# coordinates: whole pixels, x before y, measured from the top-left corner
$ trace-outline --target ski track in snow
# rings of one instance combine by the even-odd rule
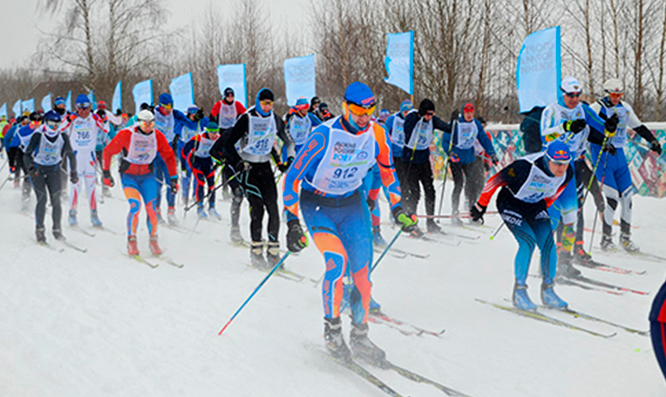
[[[70,242],[89,249],[85,255],[67,248],[61,254],[38,246],[34,241],[34,217],[18,213],[20,192],[7,185],[0,193],[3,242],[3,267],[0,282],[0,396],[61,396],[94,395],[139,396],[227,395],[232,396],[383,396],[382,392],[323,356],[321,287],[305,281],[299,283],[276,277],[270,279],[221,336],[217,333],[266,274],[248,267],[248,249],[214,241],[229,239],[229,204],[218,199],[222,222],[200,221],[197,234],[181,233],[163,227],[159,229],[160,242],[167,255],[186,266],[181,270],[149,256],[144,208],[141,213],[138,237],[141,253],[161,266],[154,270],[124,255],[127,206],[119,185],[111,190],[115,198],[98,205],[103,224],[120,235],[95,230],[94,238],[63,227]],[[461,392],[475,396],[663,396],[664,382],[647,337],[627,333],[605,325],[568,317],[562,319],[602,332],[618,332],[617,336],[608,340],[527,319],[475,302],[475,297],[499,303],[511,296],[516,243],[506,229],[493,241],[488,240],[491,231],[482,229],[480,241],[453,247],[400,237],[395,247],[431,254],[428,259],[385,257],[373,275],[373,295],[387,314],[424,328],[447,331],[440,338],[405,336],[381,324],[372,324],[370,335],[393,362]],[[581,268],[584,274],[604,281],[651,292],[650,296],[617,296],[560,285],[558,291],[571,308],[643,330],[649,329],[647,317],[654,294],[664,280],[665,264],[636,259],[629,260],[595,253],[596,260],[630,269],[647,270],[647,275],[621,275]],[[634,238],[644,251],[666,256],[663,240],[666,217],[663,200],[634,197]],[[442,396],[434,387],[408,381],[394,372],[364,366],[404,396]],[[318,280],[325,265],[312,240],[308,249],[287,259],[285,267]],[[79,205],[79,224],[90,231],[88,208]],[[529,294],[538,303],[540,279],[529,278]],[[192,212],[185,220],[179,203],[178,216],[184,226],[191,229],[197,220]],[[241,232],[249,238],[247,204],[243,205]],[[496,215],[488,215],[485,222],[494,228],[501,222]],[[383,235],[388,241],[397,230],[383,225]],[[47,240],[57,246],[50,233],[50,207],[47,213]],[[587,223],[592,227],[592,204],[587,205]],[[538,252],[533,258],[531,273],[538,272]],[[383,219],[390,215],[385,201],[381,201]],[[346,338],[350,328],[346,312],[343,325]],[[281,225],[280,238],[284,246],[285,225]],[[445,214],[451,199],[446,195]]]

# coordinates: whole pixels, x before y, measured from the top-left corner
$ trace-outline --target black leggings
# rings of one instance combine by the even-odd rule
[[[403,192],[405,203],[405,207],[408,213],[412,214],[416,214],[419,200],[420,200],[420,185],[423,186],[424,191],[426,211],[427,215],[434,215],[435,199],[435,191],[433,181],[433,176],[431,166],[429,161],[420,164],[406,163],[402,164],[405,168],[404,179],[407,185]]]
[[[32,178],[32,180],[37,200],[35,215],[37,228],[44,228],[44,223],[46,208],[47,196],[46,198],[47,188],[50,197],[52,208],[53,230],[61,230],[61,218],[62,214],[61,201],[61,188],[60,165],[52,166],[38,166],[37,176]]]
[[[460,196],[464,183],[465,191],[465,196],[469,206],[473,206],[479,198],[485,182],[485,178],[482,159],[477,158],[470,163],[464,164],[452,162],[450,164],[451,171],[454,182],[454,188],[452,194],[452,212],[457,213],[459,209]]]
[[[242,179],[246,196],[250,204],[250,213],[251,221],[250,225],[251,237],[253,242],[262,242],[262,227],[264,212],[268,212],[268,223],[267,227],[268,241],[273,242],[278,241],[278,237],[280,222],[280,218],[277,201],[277,190],[273,172],[269,162],[263,163],[251,163],[251,168],[249,172],[243,174]]]

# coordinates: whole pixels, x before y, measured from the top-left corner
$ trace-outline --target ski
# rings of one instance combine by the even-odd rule
[[[74,231],[78,232],[90,237],[95,237],[95,234],[89,231],[78,226],[71,226],[70,229]]]
[[[109,229],[104,226],[97,226],[99,227],[94,227],[94,229],[99,230],[106,232],[107,232],[113,235],[120,236],[121,234],[116,232],[116,231]]]
[[[428,236],[424,235],[420,237],[417,238],[424,241],[433,242],[449,246],[459,246],[461,242],[460,241],[456,241],[442,240]]]
[[[567,279],[601,287],[616,291],[629,292],[640,295],[649,295],[649,292],[645,291],[636,290],[608,283],[594,279],[581,275],[574,277],[567,277]]]
[[[647,270],[638,271],[632,270],[610,265],[594,260],[590,260],[586,262],[576,261],[576,264],[591,269],[609,272],[620,274],[629,274],[633,273],[638,275],[642,275],[646,274]]]
[[[63,240],[56,240],[61,243],[65,246],[74,250],[82,253],[86,253],[87,252],[87,248],[80,247],[70,242],[65,239],[61,239]]]
[[[65,249],[63,248],[59,248],[59,249],[53,246],[46,242],[37,242],[37,244],[50,250],[61,253],[64,252]]]
[[[476,298],[475,300],[481,303],[493,306],[499,309],[517,314],[524,317],[559,326],[573,330],[583,332],[590,335],[607,339],[616,336],[616,333],[606,334],[601,333],[569,323],[547,315],[537,311],[534,312],[518,309],[514,307],[490,302]]]
[[[666,262],[666,257],[654,254],[652,254],[641,251],[634,252],[622,251],[620,249],[610,250],[605,251],[595,248],[595,251],[599,252],[599,253],[613,256],[617,256],[638,258],[654,262]]]
[[[330,354],[326,353],[327,357],[344,368],[348,369],[388,395],[395,397],[402,397],[402,395],[400,394],[370,372],[356,362],[352,360],[346,361],[335,357]]]
[[[414,330],[408,330],[391,323],[382,321],[377,318],[368,315],[368,322],[375,324],[385,325],[389,328],[393,329],[405,336],[422,336],[422,332]]]
[[[156,255],[155,257],[159,259],[172,266],[179,268],[183,268],[184,266],[184,264],[177,262],[171,258],[167,256],[161,255]]]
[[[289,271],[285,269],[277,269],[274,273],[274,275],[283,278],[287,280],[298,282],[305,280],[305,277],[296,273]],[[255,266],[250,263],[245,264],[251,268],[257,270],[267,273],[271,272],[272,268],[265,269]]]
[[[476,235],[471,235],[460,233],[455,232],[447,229],[446,231],[442,230],[442,232],[438,233],[433,233],[436,235],[438,234],[446,236],[454,236],[463,239],[473,241],[479,240],[481,237],[481,235],[475,234]]]
[[[446,394],[446,395],[454,397],[470,397],[470,396],[457,391],[449,387],[442,384],[429,379],[419,374],[405,368],[396,365],[390,361],[386,360],[384,364],[388,370],[389,369],[410,380],[418,383],[422,383],[430,385],[438,389]]]
[[[373,311],[369,313],[369,318],[372,317],[381,321],[388,324],[393,324],[397,326],[409,327],[419,333],[419,335],[429,335],[439,337],[446,332],[444,328],[440,331],[434,331],[422,328],[417,326],[397,319],[393,317],[389,316],[384,313],[380,311]]]
[[[421,259],[425,259],[430,257],[430,254],[421,254],[414,252],[408,251],[393,247],[391,247],[390,251],[391,251],[408,256],[409,256]]]
[[[130,255],[129,257],[139,262],[148,266],[153,269],[158,267],[160,265],[147,260],[141,256],[137,254],[138,255]]]
[[[579,282],[573,281],[575,280],[559,277],[555,279],[557,284],[573,286],[586,290],[591,291],[597,291],[602,292],[613,295],[620,295],[620,296],[625,294],[625,292],[621,291],[610,290],[608,289]]]
[[[588,320],[605,324],[621,329],[625,330],[626,332],[633,333],[644,336],[649,336],[649,331],[641,331],[637,329],[618,324],[602,318],[585,313],[570,309],[560,310],[576,318],[582,318]],[[538,306],[544,309],[555,310],[544,306]]]
[[[388,254],[396,258],[400,259],[404,259],[408,255],[405,253],[403,253],[392,250],[394,249],[389,249]],[[377,247],[373,247],[374,252],[380,254],[384,252],[385,248]]]

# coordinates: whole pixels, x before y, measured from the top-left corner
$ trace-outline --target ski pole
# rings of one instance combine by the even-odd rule
[[[389,243],[375,263],[370,269],[370,273],[378,266],[380,262],[398,238],[402,232],[402,228],[399,229],[399,230],[393,238]]]
[[[505,224],[503,221],[500,225],[494,232],[490,237],[490,240],[492,240],[497,236],[504,226]]]
[[[445,162],[445,172],[442,185],[442,191],[440,197],[440,202],[437,213],[439,216],[442,212],[442,208],[443,206],[446,183],[448,177],[450,154],[452,149],[453,143],[453,134],[455,133],[455,129],[457,125],[457,120],[454,120],[449,145],[447,156],[449,156]]]
[[[594,219],[593,223],[592,234],[590,238],[590,242],[588,252],[592,251],[594,235],[595,233],[596,225],[598,216],[595,216]],[[606,169],[608,158],[609,153],[605,159],[604,166],[604,170],[601,181],[599,189],[599,193],[601,196],[601,191],[602,191],[606,174]],[[603,213],[599,214],[599,215],[603,216]],[[593,175],[593,179],[595,177],[594,173]],[[583,203],[584,205],[584,201],[583,199]],[[583,208],[581,208],[582,212]]]
[[[7,165],[9,161],[8,157],[1,168],[0,166],[0,172],[2,172]]]
[[[238,176],[244,171],[239,171],[234,174],[228,179],[221,184],[217,186],[207,193],[202,199],[202,201],[204,200],[211,195],[213,191],[216,191],[225,186],[232,180]],[[198,204],[196,201],[184,208],[185,212],[189,211],[192,208]]]
[[[433,219],[444,218],[451,218],[455,216],[457,216],[456,215],[416,215],[417,218]],[[457,215],[462,218],[470,218],[471,216],[470,212],[462,212]],[[496,211],[489,211],[484,214],[485,215],[491,215],[498,214],[498,212]]]
[[[592,170],[592,176],[588,185],[582,201],[581,206],[585,205],[586,200],[591,188],[592,184],[596,178],[596,170],[600,161],[604,151],[604,147],[609,136],[605,136],[600,149],[598,157]],[[604,177],[605,175],[605,169],[607,160],[610,153],[608,153],[606,159],[604,163]]]
[[[266,282],[277,270],[282,264],[289,255],[290,255],[291,251],[287,251],[287,252],[282,258],[265,277],[240,307],[232,316],[217,335],[221,335],[230,324],[237,316],[247,304],[255,295],[259,290]]]

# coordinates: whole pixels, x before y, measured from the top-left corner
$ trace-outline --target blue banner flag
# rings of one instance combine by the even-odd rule
[[[224,90],[228,87],[233,88],[235,95],[235,99],[248,108],[246,81],[246,75],[245,64],[232,64],[230,65],[219,65],[217,69],[218,79],[218,87],[221,95],[224,95]]]
[[[153,93],[152,80],[146,80],[135,85],[132,91],[135,104],[135,113],[138,113],[140,110],[140,104],[145,103],[151,105],[153,101]]]
[[[33,97],[32,99],[26,100],[22,102],[21,106],[23,111],[28,111],[31,113],[35,111],[35,102]]]
[[[114,113],[121,109],[122,112],[122,92],[121,81],[119,81],[116,86],[114,92],[111,111]]]
[[[560,87],[561,77],[561,51],[560,26],[531,33],[524,41],[518,57],[516,74],[519,104],[521,113],[528,112],[536,106],[544,107],[558,100],[561,95]]]
[[[73,92],[69,91],[65,101],[66,109],[67,112],[72,112],[72,93]]]
[[[385,66],[388,76],[385,80],[386,83],[397,86],[411,95],[414,93],[413,83],[414,67],[414,35],[413,31],[402,33],[387,34],[388,41],[385,60]]]
[[[52,110],[52,106],[51,93],[50,93],[44,97],[41,102],[41,106],[45,113],[46,112]]]
[[[284,61],[284,76],[286,89],[287,105],[294,106],[298,98],[303,97],[309,99],[316,96],[315,53],[307,56],[291,58]]]
[[[187,108],[194,105],[194,96],[193,87],[192,74],[191,72],[173,79],[169,86],[169,90],[173,98],[174,103],[173,108],[186,112]]]
[[[97,104],[96,102],[94,93],[94,89],[91,89],[91,90],[88,95],[88,97],[91,103],[92,109],[93,111],[97,109]]]
[[[3,116],[7,118],[8,117],[7,110],[7,105],[5,102],[1,108],[0,106],[0,117],[4,117]]]
[[[22,111],[21,106],[22,102],[20,99],[13,105],[12,110],[13,112],[15,117],[17,117],[21,115]]]

